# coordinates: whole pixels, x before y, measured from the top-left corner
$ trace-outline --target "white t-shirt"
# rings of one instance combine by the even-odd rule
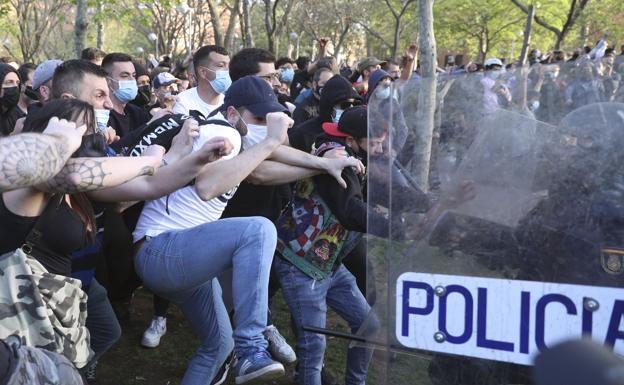
[[[220,196],[207,201],[202,201],[195,190],[195,185],[184,187],[169,195],[155,200],[146,202],[141,214],[133,235],[135,242],[146,236],[153,237],[167,231],[188,229],[205,223],[214,221],[220,218],[228,202],[234,195],[236,188]],[[225,137],[230,140],[234,147],[232,153],[221,159],[231,159],[239,153],[241,148],[241,136],[233,127],[214,124],[200,126],[200,136],[194,140],[193,151],[197,151],[209,140],[215,137]],[[220,113],[213,118],[224,120]]]
[[[191,110],[195,110],[198,111],[207,118],[212,112],[223,104],[224,95],[219,95],[219,103],[214,105],[208,104],[202,100],[198,94],[197,87],[194,87],[183,92],[177,95],[178,96],[178,100],[173,108],[173,113],[188,115]]]

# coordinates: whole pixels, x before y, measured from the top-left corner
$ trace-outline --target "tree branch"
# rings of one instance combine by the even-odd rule
[[[543,19],[536,14],[534,17],[535,22],[539,25],[548,30],[549,30],[559,36],[563,33],[561,31],[555,27],[549,24]],[[526,14],[530,13],[529,12],[528,8],[517,0],[509,0]]]

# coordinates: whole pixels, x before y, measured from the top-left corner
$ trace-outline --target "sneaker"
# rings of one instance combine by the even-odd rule
[[[154,348],[158,346],[160,342],[161,337],[166,334],[166,317],[154,317],[151,322],[150,326],[145,331],[142,336],[141,345],[148,348]]]
[[[242,358],[237,359],[235,370],[236,374],[235,379],[236,384],[243,384],[252,381],[261,381],[265,385],[267,380],[279,378],[285,374],[285,370],[282,364],[272,360],[268,352],[263,349]]]
[[[228,373],[234,359],[234,355],[233,351],[232,351],[229,356],[228,356],[211,383],[211,385],[220,385],[224,383],[227,378]]]
[[[84,371],[84,376],[86,380],[86,384],[91,385],[97,385],[99,384],[96,378],[96,370],[98,362],[96,361],[86,368],[85,373]]]
[[[269,343],[268,349],[274,359],[284,364],[290,364],[295,362],[297,358],[295,353],[291,346],[287,342],[283,336],[281,335],[276,327],[270,324],[264,331],[264,335],[266,339]]]

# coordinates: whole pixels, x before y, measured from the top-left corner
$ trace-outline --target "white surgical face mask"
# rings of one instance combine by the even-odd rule
[[[246,149],[260,142],[266,138],[267,134],[267,128],[266,126],[247,123],[243,123],[247,126],[247,134],[242,137],[243,148]]]
[[[389,98],[391,94],[391,90],[389,86],[385,86],[387,87],[382,88],[377,91],[376,92],[376,96],[381,99],[385,99]]]
[[[332,119],[333,123],[338,123],[344,111],[344,110],[335,108],[337,109],[334,109],[335,113],[333,118]]]
[[[108,126],[109,117],[110,113],[110,110],[106,109],[94,109],[96,122],[97,122],[97,126],[100,133],[104,132]]]

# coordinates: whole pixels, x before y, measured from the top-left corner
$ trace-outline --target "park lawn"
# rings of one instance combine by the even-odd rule
[[[102,358],[98,367],[98,380],[101,385],[170,385],[179,384],[189,361],[200,344],[190,329],[179,309],[173,305],[170,309],[167,325],[167,333],[161,341],[161,345],[155,349],[147,349],[140,346],[141,335],[151,319],[152,305],[152,295],[145,289],[139,289],[134,298],[131,319],[128,325],[122,325],[123,335],[119,342]],[[340,383],[344,383],[343,377],[348,341],[329,337],[326,359],[326,364],[337,377]],[[280,293],[277,294],[273,306],[273,317],[280,331],[294,347],[294,338],[289,325],[288,309]],[[348,325],[332,312],[328,317],[328,328],[348,332]],[[287,376],[271,383],[278,385],[294,384],[293,375],[294,367],[287,367]],[[226,384],[235,384],[232,370]]]
[[[152,296],[146,289],[138,289],[132,304],[131,320],[128,325],[122,325],[123,334],[118,344],[102,358],[98,367],[98,380],[101,385],[176,385],[180,383],[188,362],[200,344],[190,329],[179,309],[174,306],[170,307],[166,334],[161,341],[161,345],[155,349],[147,349],[140,346],[140,339],[152,316]],[[394,354],[389,358],[387,351],[376,350],[369,368],[367,385],[431,385],[427,373],[428,360],[426,356],[418,356],[403,354]],[[369,252],[376,266],[375,271],[377,291],[377,303],[374,309],[385,319],[387,288],[386,242],[373,242],[369,246]],[[325,364],[334,375],[340,384],[344,384],[344,372],[349,341],[333,337],[327,337],[327,345]],[[279,330],[294,348],[295,342],[290,326],[289,312],[280,291],[274,298],[272,306],[272,317]],[[330,309],[327,318],[327,329],[349,333],[348,324]],[[294,365],[288,367],[286,376],[270,383],[277,385],[294,385]],[[225,384],[234,384],[233,369]],[[395,250],[400,256],[405,250]],[[383,341],[383,334],[378,338]]]

